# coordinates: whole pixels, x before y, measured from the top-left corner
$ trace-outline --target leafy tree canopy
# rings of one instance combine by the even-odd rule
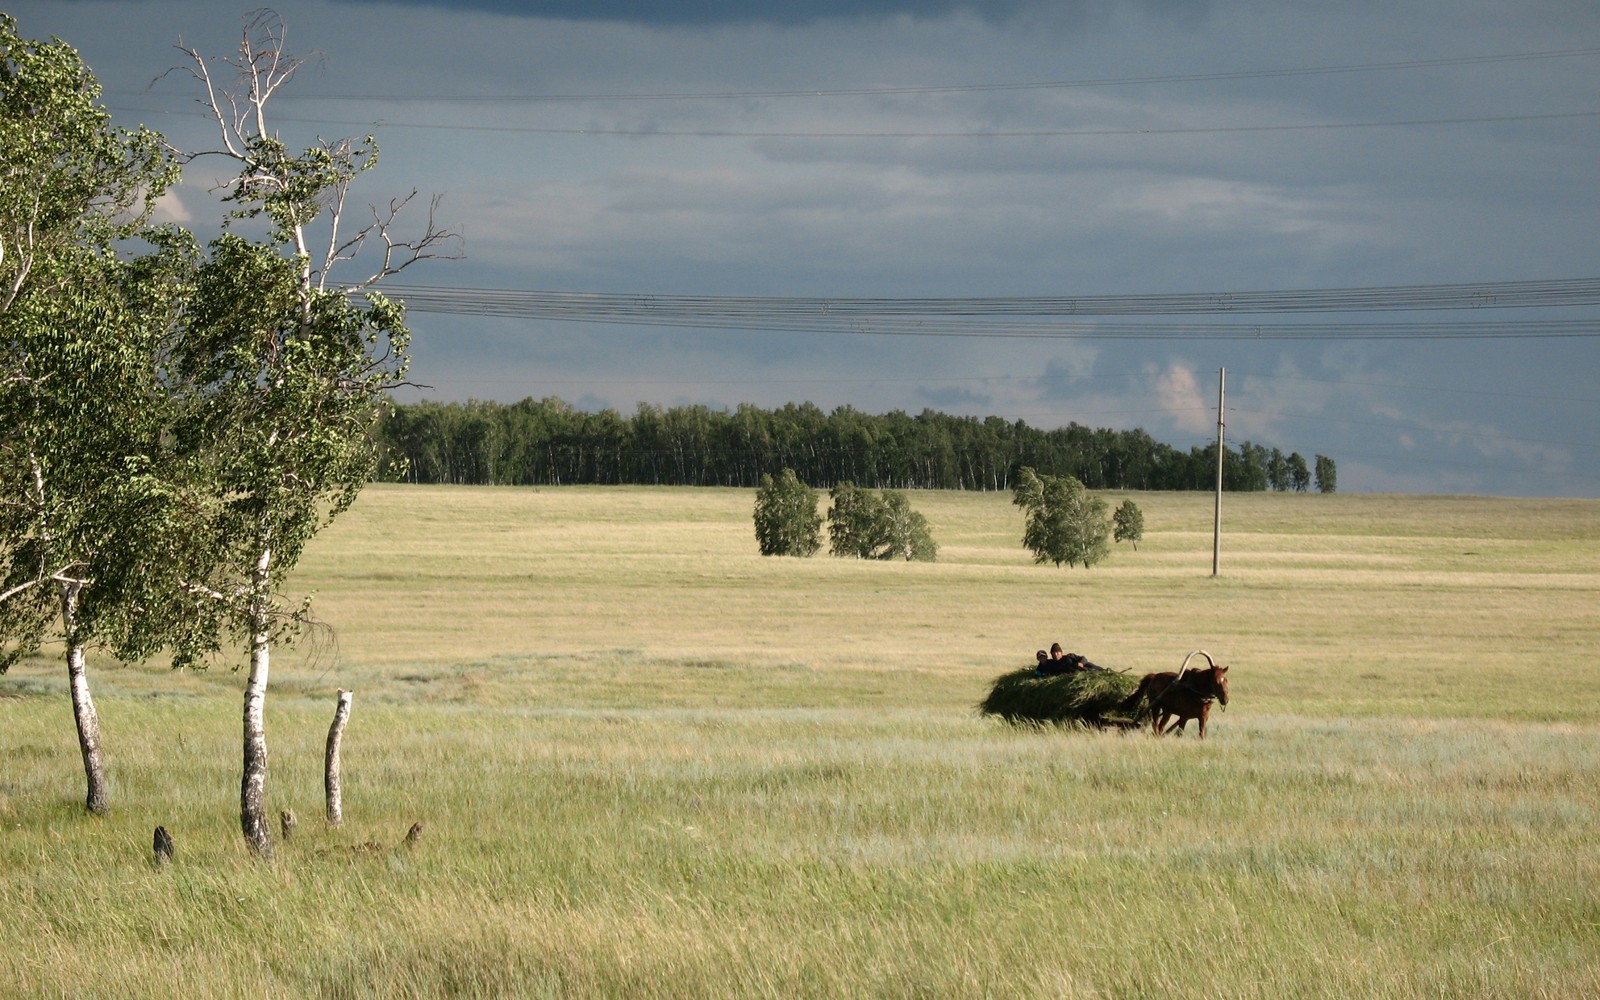
[[[1081,482],[1070,476],[1040,476],[1030,467],[1019,471],[1013,491],[1013,503],[1023,509],[1025,520],[1023,544],[1033,554],[1036,563],[1052,562],[1056,565],[1076,566],[1081,562],[1087,569],[1100,561],[1108,554],[1107,504],[1103,499],[1090,495]]]
[[[1137,544],[1142,538],[1144,530],[1144,519],[1141,509],[1130,499],[1125,499],[1113,513],[1114,541],[1129,541],[1137,551]]]
[[[755,529],[761,555],[811,556],[821,547],[820,532],[822,517],[817,512],[817,492],[800,482],[792,469],[785,468],[777,478],[765,474],[757,493],[754,514]]]
[[[828,511],[830,551],[837,556],[884,560],[899,558],[907,560],[934,561],[938,550],[925,517],[912,509],[904,493],[887,489],[876,495],[849,482],[841,482],[830,493],[832,504]]]

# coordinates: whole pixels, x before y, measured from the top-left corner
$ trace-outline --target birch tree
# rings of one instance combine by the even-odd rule
[[[1036,563],[1052,562],[1056,565],[1076,566],[1080,561],[1087,569],[1108,555],[1107,503],[1101,498],[1092,496],[1078,479],[1070,476],[1040,476],[1030,467],[1020,469],[1013,490],[1013,504],[1023,509],[1025,517],[1024,546],[1032,552]]]
[[[1125,499],[1116,509],[1113,514],[1114,540],[1118,542],[1126,540],[1130,542],[1135,550],[1144,533],[1144,521],[1142,511],[1132,499]]]
[[[800,482],[792,469],[784,468],[775,480],[770,474],[763,474],[761,485],[757,491],[753,517],[758,546],[762,555],[812,556],[820,547],[821,516],[817,511],[817,492]]]
[[[937,547],[925,517],[912,509],[906,496],[898,491],[885,489],[876,494],[846,481],[838,484],[830,491],[831,505],[828,510],[830,551],[833,555],[881,560],[897,559],[931,561],[937,559]]]
[[[158,134],[115,129],[99,101],[100,87],[74,50],[60,41],[24,41],[11,17],[0,13],[0,672],[38,649],[46,639],[60,639],[65,649],[73,712],[86,779],[86,809],[97,814],[109,809],[99,718],[90,691],[86,649],[99,641],[129,648],[133,631],[148,633],[133,609],[156,582],[141,539],[142,526],[161,508],[148,493],[150,466],[164,411],[153,358],[171,334],[182,293],[187,244],[175,233],[161,239],[167,249],[129,262],[115,248],[147,225],[153,203],[175,178],[177,171]]]
[[[309,605],[288,600],[280,584],[314,534],[350,505],[378,467],[370,430],[391,389],[406,376],[408,338],[402,307],[376,292],[375,284],[423,259],[459,256],[454,235],[435,227],[431,205],[421,235],[408,241],[397,239],[391,224],[415,194],[369,210],[370,217],[352,231],[347,211],[352,182],[378,162],[374,139],[318,141],[296,154],[269,125],[268,102],[293,76],[301,61],[286,50],[284,25],[269,10],[247,15],[237,55],[217,61],[183,48],[217,128],[219,146],[185,156],[223,158],[238,170],[221,192],[234,220],[261,220],[270,233],[259,243],[231,233],[216,241],[200,276],[177,366],[185,380],[203,389],[177,429],[178,449],[196,475],[196,495],[207,497],[207,513],[196,528],[215,560],[184,582],[198,624],[179,650],[185,658],[216,651],[227,641],[242,640],[250,651],[244,696],[240,815],[243,837],[258,856],[271,856],[272,845],[266,805],[268,762],[264,714],[273,645],[292,640],[309,619]],[[366,276],[345,285],[332,279],[337,266],[366,266]]]

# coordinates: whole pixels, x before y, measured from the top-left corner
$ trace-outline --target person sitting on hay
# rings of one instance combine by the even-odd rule
[[[1080,654],[1065,652],[1059,642],[1052,644],[1049,654],[1041,650],[1036,653],[1038,664],[1036,671],[1039,676],[1046,677],[1086,670],[1104,670],[1105,668],[1093,663]]]

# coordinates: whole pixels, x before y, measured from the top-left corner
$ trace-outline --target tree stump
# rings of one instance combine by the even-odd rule
[[[172,861],[174,853],[174,846],[171,836],[164,827],[159,825],[154,829],[153,840],[153,860],[156,867],[163,867]]]
[[[340,774],[340,754],[342,735],[349,718],[353,692],[339,689],[335,715],[327,737],[325,760],[326,819],[329,826],[338,827],[342,822],[342,810]]]

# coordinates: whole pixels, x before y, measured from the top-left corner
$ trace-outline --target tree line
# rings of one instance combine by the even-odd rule
[[[801,481],[825,489],[843,481],[874,489],[944,489],[1010,491],[1023,467],[1074,478],[1091,490],[1212,490],[1216,484],[1216,443],[1183,450],[1156,440],[1142,429],[1118,430],[1078,425],[1046,430],[999,417],[956,416],[927,409],[914,416],[899,410],[874,415],[845,405],[826,412],[808,401],[767,409],[744,403],[731,411],[700,405],[661,407],[641,402],[630,417],[612,408],[586,412],[555,396],[509,403],[479,401],[396,405],[375,429],[387,476],[413,483],[499,485],[624,484],[759,487],[763,478],[791,468]],[[1224,489],[1232,491],[1334,491],[1334,460],[1318,454],[1312,466],[1300,455],[1246,441],[1224,449]]]

